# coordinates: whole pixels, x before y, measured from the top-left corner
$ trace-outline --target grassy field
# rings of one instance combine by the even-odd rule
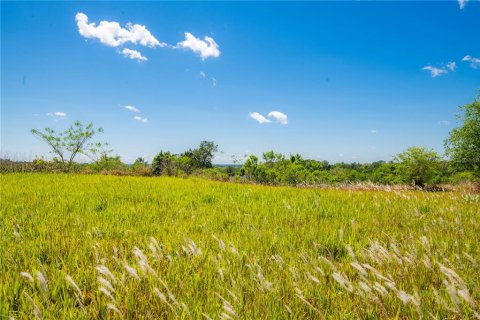
[[[233,184],[190,179],[38,174],[9,174],[1,176],[0,235],[0,310],[2,319],[82,319],[104,318],[145,319],[173,318],[216,319],[278,319],[435,318],[439,319],[480,318],[480,196],[458,193],[429,193],[414,191],[370,191],[320,190]]]

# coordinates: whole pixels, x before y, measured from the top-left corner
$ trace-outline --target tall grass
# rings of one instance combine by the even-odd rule
[[[233,184],[194,179],[35,174],[10,174],[1,176],[0,233],[0,319],[91,319],[95,318],[142,319],[181,318],[210,319],[250,319],[429,318],[440,319],[480,318],[480,200],[478,195],[459,193],[429,193],[417,191],[369,191],[323,190]]]

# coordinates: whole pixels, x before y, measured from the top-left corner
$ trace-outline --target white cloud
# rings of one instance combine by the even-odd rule
[[[48,116],[57,117],[65,117],[68,115],[64,112],[54,112],[52,113],[47,113]]]
[[[217,85],[217,82],[216,78],[212,78],[212,85],[215,86]]]
[[[426,66],[421,69],[424,70],[430,71],[432,77],[437,77],[443,75],[441,74],[446,74],[449,72],[443,68],[441,69],[431,66]]]
[[[268,115],[268,117],[274,118],[283,125],[285,125],[288,123],[288,119],[287,115],[279,111],[271,111]]]
[[[206,76],[205,72],[202,71],[199,73],[202,78],[205,78]]]
[[[145,123],[148,122],[148,119],[140,116],[134,116],[133,119],[134,119],[141,122]]]
[[[446,120],[442,120],[437,123],[443,126],[449,126],[450,122]]]
[[[66,120],[67,118],[67,114],[64,112],[50,112],[52,113],[47,113],[47,115],[53,118],[56,122],[60,120]]]
[[[185,40],[177,44],[176,48],[182,48],[189,49],[196,53],[198,53],[203,60],[210,57],[216,58],[220,56],[220,52],[218,44],[214,40],[214,39],[205,35],[204,40],[197,38],[189,32],[185,32]]]
[[[139,51],[126,48],[125,47],[122,51],[122,54],[126,57],[135,60],[143,61],[147,61],[148,60],[144,55],[143,57],[140,51],[139,53]]]
[[[126,28],[122,28],[118,22],[112,21],[102,21],[97,25],[94,23],[88,23],[88,16],[83,13],[79,12],[75,17],[80,35],[86,38],[98,39],[103,44],[113,47],[117,47],[129,42],[134,44],[138,44],[152,48],[157,46],[164,47],[166,44],[157,40],[145,26],[137,24],[127,23]]]
[[[459,8],[462,9],[465,7],[468,1],[469,0],[458,0]]]
[[[480,58],[475,58],[469,55],[467,55],[461,60],[464,62],[470,62],[470,66],[475,69],[477,69],[480,65]]]
[[[447,68],[452,71],[455,71],[457,66],[456,67],[456,62],[452,61],[453,62],[448,62],[446,65]]]
[[[377,133],[377,130],[375,129],[371,129],[367,131],[370,133],[375,134]]]
[[[249,114],[250,117],[255,120],[260,124],[267,123],[271,122],[271,121],[264,117],[264,116],[257,112],[253,112]]]
[[[140,110],[137,108],[131,105],[126,105],[124,108],[131,111],[136,113],[140,113]]]

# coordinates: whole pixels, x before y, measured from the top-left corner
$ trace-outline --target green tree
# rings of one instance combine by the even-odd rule
[[[214,153],[218,151],[218,146],[212,141],[201,141],[199,147],[195,149],[185,152],[182,156],[190,157],[193,168],[212,168],[212,162],[214,155]]]
[[[435,182],[434,179],[437,175],[440,169],[440,158],[437,152],[426,148],[416,147],[411,147],[394,157],[394,162],[396,166],[396,172],[404,183],[412,183],[413,185],[422,187],[426,184]]]
[[[254,155],[250,155],[246,160],[243,165],[241,171],[243,172],[247,179],[251,179],[253,180],[256,176],[258,165],[258,157]]]
[[[449,136],[445,141],[446,155],[449,156],[455,167],[461,170],[471,170],[478,179],[480,176],[480,97],[480,93],[472,103],[460,107],[461,112],[456,117],[461,121],[461,125],[450,132]]]
[[[35,129],[31,129],[31,133],[35,135],[48,144],[51,150],[50,151],[59,161],[62,165],[64,169],[69,170],[75,158],[79,154],[89,156],[98,148],[99,144],[91,141],[95,134],[103,132],[102,128],[94,129],[92,122],[85,127],[80,121],[76,121],[68,128],[65,131],[57,133],[54,129],[46,128],[42,131]]]
[[[173,170],[172,166],[175,161],[175,156],[169,152],[168,151],[166,152],[160,151],[154,158],[152,162],[152,170],[154,175],[158,175],[165,174],[171,175],[173,174]]]

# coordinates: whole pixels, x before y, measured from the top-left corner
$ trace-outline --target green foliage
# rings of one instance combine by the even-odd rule
[[[478,267],[480,254],[480,199],[476,195],[453,192],[431,193],[416,191],[386,192],[306,189],[225,183],[196,179],[125,177],[92,175],[36,174],[8,174],[1,176],[0,227],[0,318],[5,319],[217,319],[221,318],[250,319],[430,319],[474,319],[480,311],[480,271]],[[216,168],[203,169],[212,173]]]
[[[91,140],[95,134],[103,132],[102,128],[94,129],[92,122],[85,127],[80,121],[76,121],[68,128],[65,131],[58,133],[53,129],[47,128],[43,131],[32,129],[31,133],[37,136],[49,146],[51,150],[50,151],[58,160],[63,166],[65,170],[70,170],[75,158],[79,153],[90,157],[91,155],[96,153],[97,148],[103,144],[97,143],[93,143]]]
[[[410,148],[394,157],[394,162],[395,160],[397,173],[403,183],[410,183],[413,185],[422,187],[427,184],[436,182],[434,178],[435,178],[440,170],[440,157],[435,151],[419,147],[410,147]]]
[[[479,96],[470,104],[459,107],[462,113],[456,116],[461,121],[461,125],[450,132],[449,136],[445,141],[446,154],[450,157],[452,162],[458,169],[463,170],[472,171],[478,179],[480,176],[480,103]]]

